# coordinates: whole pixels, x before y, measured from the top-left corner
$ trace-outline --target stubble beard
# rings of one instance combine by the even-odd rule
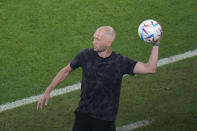
[[[94,51],[98,53],[106,52],[104,51],[107,49],[102,49],[94,48]]]

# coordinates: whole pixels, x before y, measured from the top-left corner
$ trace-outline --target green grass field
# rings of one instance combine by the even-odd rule
[[[158,73],[153,75],[137,76],[133,77],[127,76],[123,79],[120,101],[119,113],[117,118],[116,125],[119,126],[127,124],[133,122],[146,119],[153,121],[153,124],[149,125],[149,126],[137,129],[137,131],[187,131],[192,131],[197,130],[197,120],[196,122],[197,114],[197,108],[196,104],[197,96],[196,94],[197,90],[197,80],[196,82],[197,71],[196,67],[197,61],[197,56],[192,58],[162,67],[158,68]],[[49,105],[42,110],[36,111],[36,103],[20,107],[15,109],[0,113],[0,130],[4,131],[19,131],[24,130],[41,131],[45,130],[50,131],[71,131],[74,119],[74,111],[77,105],[79,99],[80,91],[77,91],[56,97],[55,97],[50,101]]]
[[[69,63],[72,59],[81,49],[88,48],[92,48],[93,34],[98,27],[102,25],[110,25],[116,30],[117,36],[115,43],[113,45],[113,50],[136,60],[146,62],[149,57],[151,46],[142,42],[139,38],[137,32],[138,27],[141,22],[146,19],[154,19],[160,23],[163,29],[163,36],[161,42],[159,59],[197,48],[196,41],[197,31],[197,0],[187,0],[159,0],[155,1],[151,0],[107,0],[92,1],[90,0],[70,0],[64,1],[60,0],[42,1],[37,0],[31,1],[19,0],[0,0],[0,84],[0,104],[2,104],[42,93],[47,87],[58,71]],[[196,58],[197,57],[159,68],[157,74],[148,76],[125,77],[123,81],[120,108],[117,120],[117,126],[144,119],[154,119],[154,123],[150,126],[136,130],[145,130],[149,131],[156,130],[170,130],[174,131],[187,130],[195,131],[197,124],[196,99],[196,85],[197,71],[193,63],[196,63]],[[79,98],[80,91],[76,91],[65,95],[56,97],[50,101],[50,106],[46,109],[42,111],[37,111],[34,104],[29,105],[12,110],[0,113],[0,130],[71,130],[73,119],[73,110],[76,108]],[[77,83],[81,80],[81,69],[78,69],[70,75],[68,79],[57,87],[58,88]]]

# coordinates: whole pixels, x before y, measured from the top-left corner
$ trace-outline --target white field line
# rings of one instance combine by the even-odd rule
[[[188,51],[182,54],[177,55],[173,56],[172,56],[165,58],[159,60],[157,65],[158,67],[168,64],[172,63],[185,59],[190,58],[197,55],[197,47],[196,49],[192,51]]]
[[[116,128],[117,130],[118,131],[130,131],[140,127],[146,126],[151,124],[152,122],[153,121],[145,120],[141,120],[143,121],[138,121],[134,123],[129,124],[121,126],[122,127],[118,127]]]
[[[40,95],[28,97],[21,100],[13,101],[15,102],[10,102],[0,105],[0,112],[1,112],[18,107],[35,102],[39,100],[42,94],[38,94]],[[173,56],[166,58],[160,59],[158,62],[158,67],[171,63],[177,62],[177,61],[192,57],[196,55],[197,55],[197,49],[194,49],[196,50],[186,52],[186,53],[181,54]],[[67,94],[66,93],[80,89],[81,85],[81,83],[78,83],[76,84],[62,88],[53,90],[51,93],[51,97],[56,96],[63,94]]]
[[[0,105],[0,112],[4,111],[18,107],[19,107],[23,105],[29,104],[35,102],[36,102],[41,98],[42,94],[38,94],[40,95],[28,97],[21,100],[18,100],[13,102],[9,102],[5,104]],[[74,91],[80,89],[81,85],[81,83],[78,83],[76,84],[62,88],[58,89],[55,89],[55,90],[51,92],[50,96],[52,97],[60,95]]]

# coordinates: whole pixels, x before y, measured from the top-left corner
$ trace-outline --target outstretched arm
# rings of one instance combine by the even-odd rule
[[[137,63],[133,71],[135,74],[151,74],[156,72],[157,64],[158,61],[159,47],[156,43],[159,43],[159,41],[158,41],[154,43],[153,44],[152,50],[148,63],[145,64],[141,62],[137,62]]]
[[[72,71],[72,67],[71,69],[70,64],[68,64],[68,65],[59,71],[59,72],[48,87],[45,91],[43,95],[39,101],[37,105],[37,109],[41,109],[43,108],[43,104],[45,101],[45,105],[48,105],[48,102],[50,98],[50,92],[60,83],[67,78],[71,71]]]

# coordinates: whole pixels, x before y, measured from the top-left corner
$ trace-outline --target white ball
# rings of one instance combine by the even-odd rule
[[[139,26],[138,31],[139,37],[145,42],[150,42],[158,40],[162,35],[162,29],[158,22],[154,20],[150,19],[148,20],[146,20],[142,22]]]

